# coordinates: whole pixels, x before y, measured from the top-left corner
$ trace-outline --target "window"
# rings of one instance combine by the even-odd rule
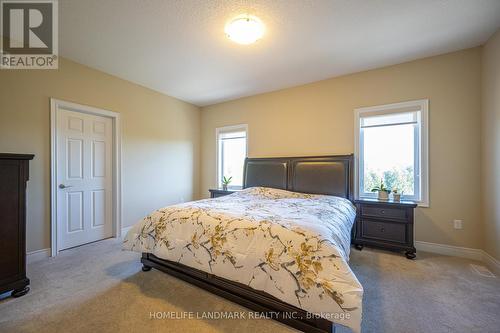
[[[247,155],[247,125],[235,125],[216,129],[217,145],[217,183],[220,187],[224,176],[227,178],[232,177],[231,182],[227,188],[242,188],[243,184],[243,175],[244,161]]]
[[[402,199],[417,201],[422,206],[428,206],[429,202],[428,187],[428,100],[415,101],[357,109],[355,111],[355,152],[357,164],[356,168],[358,197],[375,197],[376,193],[370,191],[382,181],[388,189],[397,189],[402,195]]]

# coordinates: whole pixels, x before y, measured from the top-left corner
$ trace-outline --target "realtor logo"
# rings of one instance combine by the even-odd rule
[[[2,40],[0,58],[0,69],[58,69],[58,7],[57,0],[24,1],[22,0],[0,0],[1,15],[0,16],[2,21],[0,25],[1,29]]]

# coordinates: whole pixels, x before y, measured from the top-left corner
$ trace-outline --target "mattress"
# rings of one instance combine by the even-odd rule
[[[248,286],[276,297],[285,302],[336,323],[349,327],[355,332],[360,332],[363,288],[348,265],[350,246],[350,233],[355,217],[355,208],[348,199],[332,196],[305,194],[260,187],[254,187],[222,197],[191,202],[170,206],[156,210],[133,226],[124,238],[123,249],[151,253],[160,258],[180,263]]]

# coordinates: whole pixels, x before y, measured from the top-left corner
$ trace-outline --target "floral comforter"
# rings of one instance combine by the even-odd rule
[[[272,295],[288,303],[337,323],[350,327],[355,332],[360,332],[362,297],[363,289],[348,265],[350,245],[350,233],[355,217],[355,207],[347,200],[340,197],[304,194],[262,187],[254,187],[223,197],[179,204],[157,210],[132,227],[124,239],[123,249],[151,253],[161,258],[177,262],[230,280],[239,282]]]

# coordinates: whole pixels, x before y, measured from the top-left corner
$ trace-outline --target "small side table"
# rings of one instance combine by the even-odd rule
[[[238,191],[240,190],[232,189],[225,190],[221,189],[209,189],[210,194],[210,198],[215,198],[231,194]]]
[[[353,243],[359,251],[366,245],[394,251],[405,251],[406,258],[413,259],[416,257],[416,250],[414,246],[414,237],[413,233],[414,223],[414,208],[418,206],[415,202],[407,201],[396,202],[392,201],[383,201],[368,199],[355,200],[357,211]]]

